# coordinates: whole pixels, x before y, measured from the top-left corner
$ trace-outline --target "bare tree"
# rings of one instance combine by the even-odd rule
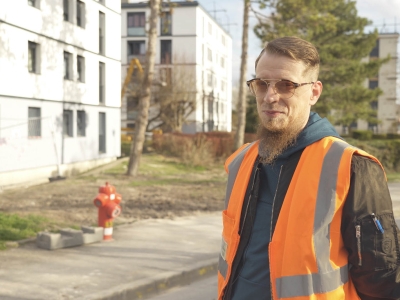
[[[188,64],[184,57],[175,56],[174,59],[174,65],[166,65],[159,68],[159,77],[153,91],[153,97],[154,101],[153,110],[155,112],[149,120],[148,129],[150,130],[157,127],[161,128],[165,132],[181,132],[183,125],[196,108],[196,80],[195,69],[192,64]]]
[[[245,78],[247,70],[248,43],[249,14],[250,6],[250,0],[243,0],[244,2],[243,26],[242,41],[241,67],[240,70],[239,93],[239,97],[237,107],[238,123],[236,135],[235,140],[235,148],[238,149],[244,142],[244,138],[246,119],[246,103],[247,99],[246,94],[246,78]]]
[[[160,4],[161,0],[149,0],[150,12],[148,42],[148,46],[146,56],[145,72],[143,81],[142,92],[139,104],[139,113],[135,122],[135,131],[131,146],[130,157],[127,171],[127,175],[132,176],[137,175],[140,161],[143,149],[143,145],[145,140],[145,133],[148,121],[148,117],[151,97],[151,86],[153,81],[156,49],[157,34],[158,14],[160,10]]]

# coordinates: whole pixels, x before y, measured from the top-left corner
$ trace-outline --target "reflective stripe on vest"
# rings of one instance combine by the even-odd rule
[[[271,286],[274,299],[296,298],[300,300],[331,299],[358,299],[357,293],[348,274],[348,253],[344,247],[340,229],[341,225],[342,211],[350,184],[351,159],[354,153],[371,158],[379,164],[376,158],[361,150],[353,147],[338,138],[326,137],[306,147],[301,156],[285,196],[269,248],[270,255]],[[250,175],[255,163],[258,152],[258,146],[254,143],[243,147],[226,160],[225,168],[229,173],[225,204],[227,210],[223,212],[224,226],[221,253],[219,258],[218,289],[218,299],[222,299],[226,285],[229,281],[231,265],[234,259],[240,240],[238,233],[240,221],[240,217],[246,189],[250,180]]]
[[[334,290],[348,282],[348,266],[346,265],[338,269],[333,269],[329,259],[330,255],[330,226],[335,210],[336,189],[339,166],[344,151],[349,145],[345,143],[336,141],[331,146],[324,158],[318,189],[316,207],[314,218],[313,240],[317,265],[318,269],[318,273],[304,275],[288,276],[276,279],[276,283],[278,298],[286,298],[302,296],[308,296],[315,294],[323,293]]]
[[[244,149],[236,156],[228,166],[228,172],[229,170],[226,192],[225,205],[225,209],[227,209],[229,202],[229,201],[233,187],[235,181],[240,167],[247,151],[255,142],[252,143],[247,145],[246,145]]]

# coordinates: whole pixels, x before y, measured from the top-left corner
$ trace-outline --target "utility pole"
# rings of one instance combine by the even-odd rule
[[[229,17],[227,13],[226,16],[228,20],[229,21],[225,24],[221,24],[221,26],[229,26],[227,27],[228,29],[228,33],[230,33],[230,25],[239,25],[236,23],[230,23]]]
[[[226,14],[226,10],[224,9],[216,10],[215,5],[215,0],[213,3],[214,9],[210,11],[210,13],[213,12],[214,14],[214,19],[217,20],[216,17],[216,12],[225,12]]]

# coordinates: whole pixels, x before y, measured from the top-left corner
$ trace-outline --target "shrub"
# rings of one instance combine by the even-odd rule
[[[372,131],[366,130],[354,130],[351,135],[352,137],[352,138],[360,140],[371,140],[372,138]]]
[[[377,140],[383,140],[387,138],[386,134],[373,134],[372,137],[372,139]]]
[[[386,171],[400,171],[400,140],[375,140],[365,141],[350,139],[345,140],[352,145],[361,149],[376,157],[380,161],[384,167]]]
[[[209,164],[220,158],[224,159],[232,153],[233,145],[233,134],[226,132],[206,132],[208,133],[186,134],[177,133],[157,134],[153,134],[153,147],[156,152],[181,158],[182,162],[188,165],[199,166],[204,166]]]
[[[400,135],[396,133],[387,133],[386,135],[387,139],[400,139]]]

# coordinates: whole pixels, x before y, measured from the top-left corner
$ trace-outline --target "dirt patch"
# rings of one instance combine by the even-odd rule
[[[15,213],[20,215],[33,214],[45,216],[53,220],[61,227],[87,225],[97,225],[97,210],[92,201],[97,195],[99,186],[103,185],[107,182],[116,187],[118,193],[122,194],[122,214],[114,220],[116,224],[133,222],[140,219],[155,218],[169,218],[202,212],[219,211],[223,209],[226,183],[226,175],[221,165],[203,171],[187,170],[182,166],[179,171],[164,176],[156,171],[148,172],[143,172],[135,178],[131,178],[124,175],[126,167],[126,160],[100,168],[96,171],[63,180],[22,189],[6,191],[1,194],[0,212]],[[153,164],[155,170],[162,169],[159,161],[153,161],[152,157],[147,157],[147,164]],[[174,165],[171,161],[167,160],[167,164]]]

